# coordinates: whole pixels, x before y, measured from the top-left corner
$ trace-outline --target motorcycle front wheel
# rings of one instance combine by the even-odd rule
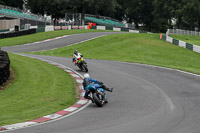
[[[93,99],[95,103],[98,107],[102,107],[103,105],[103,100],[101,100],[102,95],[101,97],[100,94],[94,93],[93,95]]]

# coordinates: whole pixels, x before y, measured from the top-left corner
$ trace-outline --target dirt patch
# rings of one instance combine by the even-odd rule
[[[17,76],[13,68],[10,68],[10,76],[7,81],[0,86],[0,92],[4,90],[10,86],[15,80],[17,77]]]
[[[75,89],[76,95],[75,97],[78,99],[80,99],[81,95],[81,91],[79,87],[79,85],[74,78]]]

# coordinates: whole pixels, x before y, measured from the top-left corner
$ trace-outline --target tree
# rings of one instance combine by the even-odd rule
[[[129,22],[134,22],[136,26],[136,28],[138,28],[140,23],[141,24],[142,24],[146,30],[151,30],[151,25],[153,17],[152,13],[153,9],[152,4],[152,0],[130,0],[132,1],[127,1],[127,2],[124,7],[126,7],[125,12],[125,13],[129,19]]]
[[[4,5],[18,8],[23,9],[23,2],[24,4],[23,0],[1,0],[0,3],[4,4]]]
[[[183,7],[183,15],[184,13],[183,20],[184,28],[188,29],[189,30],[194,30],[194,27],[198,25],[197,24],[199,20],[200,19],[198,19],[200,15],[199,14],[200,12],[199,5],[200,7],[199,0],[191,0],[189,1],[185,1],[185,3]]]
[[[65,13],[81,13],[82,20],[86,14],[91,14],[96,15],[98,14],[102,16],[106,16],[119,19],[125,18],[130,23],[134,22],[138,29],[140,24],[143,25],[144,30],[156,32],[165,32],[169,28],[177,27],[178,28],[193,29],[198,26],[200,30],[200,0],[189,0],[191,1],[185,0],[28,0],[28,5],[32,12],[36,14],[40,13],[41,15],[46,13],[56,19],[64,17]],[[21,0],[4,0],[0,0],[7,3],[10,1],[13,3]],[[172,20],[176,20],[176,24],[175,26]]]
[[[0,4],[3,5],[4,5],[4,1],[2,0],[0,0]]]

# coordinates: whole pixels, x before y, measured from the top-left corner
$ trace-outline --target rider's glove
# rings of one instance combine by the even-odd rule
[[[100,83],[98,84],[103,84],[103,82],[101,81],[97,81]]]

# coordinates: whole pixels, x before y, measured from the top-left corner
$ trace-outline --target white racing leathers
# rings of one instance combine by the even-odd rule
[[[76,56],[76,54],[73,55],[73,60],[77,63],[78,58],[81,58],[81,54],[79,52]]]

